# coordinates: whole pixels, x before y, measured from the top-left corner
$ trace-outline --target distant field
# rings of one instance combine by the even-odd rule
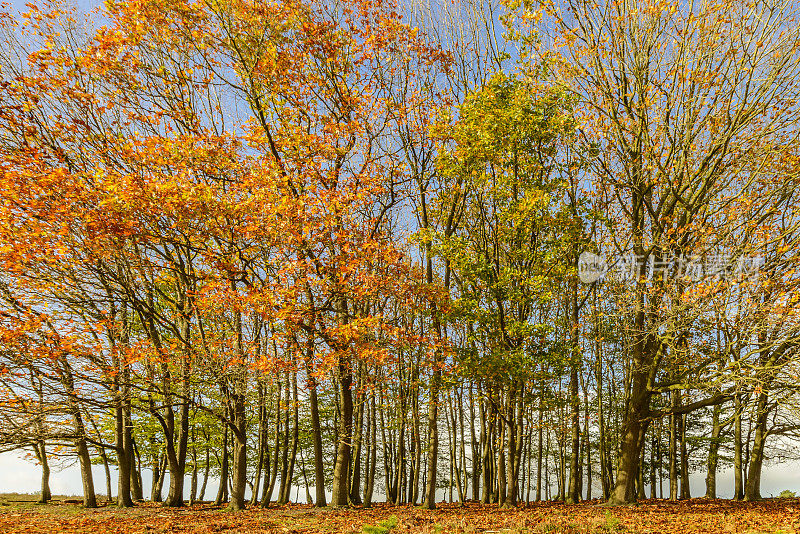
[[[13,502],[26,502],[31,501],[36,502],[39,498],[40,493],[0,493],[0,502],[4,501]],[[52,501],[77,500],[82,500],[82,496],[78,495],[52,495]],[[99,495],[98,498],[103,499]]]
[[[266,509],[252,508],[240,513],[232,513],[220,507],[200,505],[182,509],[168,509],[148,503],[124,511],[109,505],[87,511],[79,505],[56,502],[46,505],[13,501],[36,500],[34,495],[3,494],[10,499],[0,509],[0,533],[118,533],[217,532],[298,534],[302,533],[355,534],[364,533],[494,533],[498,534],[581,533],[675,533],[800,534],[800,499],[773,499],[755,503],[738,503],[729,501],[697,499],[682,502],[644,501],[639,505],[613,508],[606,508],[593,503],[573,505],[544,503],[513,509],[500,509],[494,506],[471,503],[463,507],[453,504],[443,504],[433,512],[409,506],[376,505],[373,509],[316,509],[308,505],[290,505]]]

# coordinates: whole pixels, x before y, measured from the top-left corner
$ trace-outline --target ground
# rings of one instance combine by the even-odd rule
[[[736,503],[731,501],[699,499],[677,502],[646,500],[635,506],[605,508],[598,501],[573,505],[553,503],[540,503],[513,509],[499,509],[495,506],[470,503],[466,505],[441,504],[435,512],[409,506],[376,505],[373,509],[316,509],[308,505],[290,505],[266,509],[252,508],[240,513],[233,513],[219,507],[199,505],[183,509],[169,509],[151,504],[141,504],[132,509],[120,510],[113,506],[103,506],[95,510],[85,510],[78,504],[56,501],[45,506],[6,497],[0,500],[0,532],[9,533],[166,533],[170,532],[199,533],[215,532],[300,534],[307,533],[451,533],[537,534],[542,533],[669,533],[800,534],[800,499],[771,499],[756,503]],[[396,520],[396,527],[386,530]]]

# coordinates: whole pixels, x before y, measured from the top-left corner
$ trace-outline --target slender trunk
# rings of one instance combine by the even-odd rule
[[[473,500],[478,501],[480,496],[480,477],[481,473],[480,446],[475,429],[475,422],[476,418],[475,407],[475,403],[473,391],[473,385],[471,382],[469,392],[469,408],[470,422],[469,426],[470,430],[471,446],[471,455],[470,455],[472,470],[472,496]]]
[[[167,497],[163,504],[170,507],[182,507],[184,504],[184,479],[186,464],[186,458],[188,446],[189,416],[189,407],[188,400],[184,399],[181,402],[181,409],[179,413],[179,428],[177,432],[177,447],[173,445],[172,439],[167,438],[167,456],[170,478],[170,483]],[[188,375],[186,378],[188,382]]]
[[[281,425],[280,410],[281,410],[280,403],[282,390],[280,381],[279,380],[276,388],[277,396],[275,400],[275,420],[274,449],[272,463],[267,465],[269,473],[265,474],[265,487],[260,504],[261,507],[268,507],[272,496],[277,477],[278,467],[278,462],[280,447],[280,429]]]
[[[176,444],[172,447],[173,439],[167,439],[168,461],[170,473],[170,485],[167,498],[164,504],[170,507],[182,507],[184,503],[184,478],[188,448],[190,405],[189,397],[190,393],[190,349],[186,346],[180,355],[181,380],[180,384],[181,392],[179,417],[176,432]],[[187,340],[191,339],[190,332],[190,323],[188,315],[181,315],[180,326],[183,339]]]
[[[349,499],[352,504],[358,505],[362,504],[360,493],[361,479],[362,450],[364,415],[364,399],[362,398],[355,410],[354,424],[355,423],[352,445],[352,454],[353,458],[351,468],[351,477],[349,495]]]
[[[580,366],[579,339],[579,315],[577,291],[577,277],[571,281],[570,302],[570,340],[572,352],[570,375],[569,393],[571,413],[571,443],[569,484],[565,499],[569,503],[576,503],[580,501],[580,493],[579,480],[581,468],[580,461],[580,407],[578,375]]]
[[[677,415],[671,413],[670,418],[669,447],[669,468],[670,490],[670,500],[677,500],[678,496],[678,483],[677,460],[677,442],[678,438]],[[678,392],[672,391],[672,408],[678,408]]]
[[[662,499],[664,498],[663,489],[663,460],[662,439],[662,426],[663,420],[659,420],[656,429],[656,442],[657,453],[656,451],[658,470],[658,496]],[[654,494],[653,498],[655,498]]]
[[[317,507],[323,507],[327,506],[325,490],[324,457],[323,458],[322,435],[319,413],[319,408],[317,392],[317,381],[310,369],[310,361],[313,350],[313,342],[309,341],[306,358],[308,379],[310,392],[310,408],[312,428],[314,453],[315,493],[315,503]]]
[[[427,466],[425,496],[423,504],[423,508],[431,510],[436,508],[436,495],[438,455],[438,412],[439,390],[441,374],[438,364],[438,351],[435,351],[430,389],[430,395],[428,413],[428,451],[426,460]]]
[[[68,406],[74,422],[75,436],[74,442],[80,465],[83,490],[84,508],[96,508],[97,504],[91,467],[91,460],[86,439],[86,431],[77,396],[73,375],[65,356],[61,355],[59,370],[61,380],[68,394]]]
[[[232,475],[231,497],[229,507],[233,511],[239,511],[245,509],[245,493],[247,482],[247,441],[246,414],[244,384],[239,382],[235,387],[239,390],[233,395],[232,417],[233,421],[233,428],[231,428],[233,466]]]
[[[123,393],[120,389],[119,381],[117,380],[114,386],[115,392],[114,406],[115,412],[115,450],[117,458],[118,472],[117,506],[122,507],[129,507],[133,506],[131,495],[131,491],[132,467],[131,466],[133,454],[131,444],[131,435],[130,428],[126,423]],[[116,361],[116,368],[120,364]]]
[[[762,390],[758,398],[756,409],[756,418],[755,431],[747,474],[744,493],[744,500],[749,501],[756,501],[761,499],[760,488],[761,474],[764,456],[764,452],[767,435],[767,422],[769,411],[767,404],[768,398],[766,392]]]
[[[80,437],[75,440],[76,449],[79,460],[81,472],[81,477],[83,489],[83,499],[85,508],[96,508],[97,504],[91,467],[91,460],[85,438]]]
[[[494,417],[491,404],[488,406],[481,405],[481,441],[483,446],[481,455],[482,463],[483,484],[481,501],[487,505],[490,501],[490,496],[492,489],[492,476],[491,467],[492,463],[490,458],[491,450],[492,433],[493,419]]]
[[[292,435],[290,447],[291,448],[287,480],[287,485],[285,501],[289,503],[291,485],[294,478],[294,471],[296,463],[298,445],[299,443],[299,406],[297,386],[297,375],[293,372],[292,379]]]
[[[137,502],[144,502],[141,462],[141,459],[135,439],[131,438],[132,452],[133,450],[131,468],[131,491],[133,500]],[[128,427],[132,429],[133,425],[130,419],[130,410],[128,410]]]
[[[589,432],[590,408],[588,392],[588,388],[585,380],[581,380],[584,397],[584,428],[583,441],[585,454],[586,472],[586,500],[589,501],[592,499],[592,461],[590,437]]]
[[[98,452],[100,455],[103,462],[105,476],[107,496],[107,502],[109,503],[113,502],[112,499],[112,490],[111,473],[108,458],[104,448],[102,447],[98,447]]]
[[[291,483],[289,479],[289,458],[290,436],[289,432],[290,426],[290,414],[288,406],[283,415],[284,419],[283,425],[285,430],[283,436],[280,479],[280,485],[278,493],[277,504],[286,504],[289,499],[289,492],[291,487]],[[290,399],[291,385],[288,372],[286,373],[286,383],[285,394],[287,401]]]
[[[252,493],[250,501],[250,505],[255,505],[259,500],[259,493],[261,486],[261,478],[263,470],[265,458],[264,457],[266,441],[265,397],[262,380],[257,380],[257,394],[258,400],[257,404],[258,426],[258,434],[256,459],[256,471],[254,475],[252,486]]]
[[[344,356],[340,356],[338,368],[339,382],[339,399],[341,414],[333,478],[332,503],[336,506],[348,506],[349,486],[348,473],[351,460],[351,438],[353,426],[352,372],[350,368],[350,363]]]
[[[221,461],[219,462],[220,468],[220,477],[218,491],[214,503],[217,507],[227,500],[228,476],[229,459],[228,454],[229,428],[226,424],[223,430],[222,457]]]
[[[369,452],[370,456],[369,467],[367,471],[367,478],[364,491],[364,508],[371,508],[372,504],[373,492],[375,481],[375,476],[377,461],[377,425],[375,399],[374,394],[371,395],[370,422],[370,447]]]
[[[645,490],[645,478],[644,474],[645,460],[645,447],[641,446],[641,454],[638,472],[637,483],[637,499],[646,499]]]
[[[650,450],[650,498],[653,499],[657,498],[656,487],[657,472],[656,451],[657,445],[656,438],[655,436],[651,439]]]
[[[51,493],[49,481],[50,477],[50,472],[49,461],[48,463],[45,441],[40,439],[34,446],[34,452],[37,459],[42,467],[41,486],[41,493],[38,503],[45,504],[51,500]]]
[[[194,443],[191,448],[192,466],[191,482],[190,491],[189,504],[190,506],[195,504],[197,500],[198,473],[198,469],[197,452]],[[194,442],[194,438],[192,441]]]
[[[720,442],[719,437],[721,433],[720,414],[722,406],[718,404],[713,407],[712,422],[712,432],[709,446],[709,450],[707,464],[706,491],[706,497],[712,499],[716,499],[716,475],[718,460],[718,453]]]
[[[536,501],[538,502],[542,500],[542,474],[543,452],[543,398],[544,392],[541,390],[539,399],[538,422],[537,464],[536,487]]]
[[[744,496],[743,469],[742,458],[742,423],[741,419],[742,403],[738,393],[734,398],[735,403],[734,435],[734,500],[742,500]]]
[[[422,419],[420,415],[419,400],[419,386],[414,385],[412,389],[413,391],[411,406],[412,410],[411,433],[411,445],[413,449],[411,456],[413,464],[413,472],[409,475],[411,487],[410,498],[411,503],[415,505],[419,499],[420,487],[420,478],[423,476],[421,467],[422,463],[422,445],[420,425]],[[419,364],[415,363],[412,371],[413,383],[417,385],[419,378]]]
[[[157,482],[156,490],[156,494],[158,498],[155,502],[162,502],[162,492],[165,479],[167,471],[167,459],[165,454],[162,454],[160,461],[160,473]]]
[[[209,477],[210,465],[210,454],[207,447],[206,450],[205,461],[203,480],[201,486],[198,497],[198,501],[202,501],[204,500],[207,483]]]
[[[150,443],[151,451],[153,451],[150,460],[150,469],[152,474],[151,493],[151,502],[161,502],[161,493],[158,484],[158,480],[160,477],[160,454],[155,450],[156,444],[155,440],[151,436]]]
[[[680,437],[681,459],[681,499],[691,499],[689,480],[689,467],[686,437],[686,414],[680,414],[678,419],[680,424],[680,428],[679,433]]]
[[[495,491],[497,496],[496,501],[500,508],[506,504],[507,490],[506,448],[505,444],[507,432],[507,424],[503,421],[499,421],[499,431],[496,444],[498,454],[496,466],[497,478],[495,486]]]

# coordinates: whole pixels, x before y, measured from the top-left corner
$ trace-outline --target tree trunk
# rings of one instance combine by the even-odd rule
[[[542,406],[544,392],[541,390],[539,398],[538,423],[538,433],[537,456],[536,496],[536,501],[538,502],[542,500],[542,475],[543,453],[543,404]]]
[[[673,413],[670,417],[669,450],[669,467],[670,489],[670,500],[677,500],[678,496],[678,482],[677,459],[678,428],[677,421],[678,415]],[[674,390],[671,395],[672,408],[678,408],[678,393]]]
[[[109,504],[113,502],[112,497],[112,491],[111,472],[107,455],[105,451],[104,447],[98,447],[98,453],[101,457],[103,463],[105,476],[107,501]]]
[[[81,477],[83,489],[83,499],[85,508],[97,508],[97,502],[94,488],[93,477],[91,469],[91,460],[85,438],[81,436],[75,440],[76,449],[79,460],[81,472]]]
[[[135,502],[144,502],[143,489],[143,485],[141,465],[141,460],[135,439],[131,438],[132,451],[131,476],[131,491],[132,497]],[[132,429],[132,423],[129,417],[127,425]]]
[[[229,469],[228,443],[229,439],[229,430],[226,424],[223,433],[223,437],[222,458],[220,464],[220,478],[218,490],[214,503],[217,507],[227,500],[228,477]]]
[[[48,463],[45,441],[40,439],[34,446],[34,452],[37,459],[42,466],[41,487],[41,493],[38,503],[45,504],[50,501],[52,496],[49,482],[50,476],[50,472],[49,461]]]
[[[198,478],[198,466],[196,446],[195,447],[194,443],[191,448],[192,466],[191,483],[190,488],[189,505],[191,506],[195,504],[197,500]],[[195,442],[193,435],[193,443]]]
[[[438,351],[434,351],[433,371],[430,388],[430,395],[428,413],[428,450],[426,462],[427,466],[425,496],[422,508],[431,510],[436,508],[436,497],[438,454],[438,415],[439,385],[441,374],[438,364]]]
[[[354,434],[352,442],[352,453],[353,457],[351,469],[351,477],[349,493],[349,499],[352,504],[361,505],[362,503],[360,492],[361,482],[362,444],[363,439],[364,409],[364,399],[362,398],[355,410],[354,426]]]
[[[609,500],[610,504],[628,504],[636,501],[636,483],[640,459],[640,446],[642,442],[641,437],[646,429],[644,421],[649,412],[649,406],[650,394],[647,390],[647,375],[643,370],[644,364],[636,357],[633,362],[631,393],[622,427],[622,440],[618,462],[616,484]]]
[[[472,384],[470,384],[469,393],[469,410],[470,422],[469,426],[470,430],[471,448],[472,483],[472,496],[473,500],[478,501],[480,496],[480,476],[481,472],[480,449],[480,444],[477,438],[475,427],[476,416],[475,409],[475,403]]]
[[[707,464],[706,491],[706,497],[710,499],[716,499],[716,475],[718,460],[718,453],[720,442],[719,437],[721,433],[720,417],[721,405],[718,404],[713,407],[712,422],[712,431],[709,449]]]
[[[570,302],[570,339],[572,352],[571,357],[570,380],[569,388],[571,415],[571,441],[569,485],[565,497],[566,503],[576,503],[580,501],[580,493],[579,480],[581,467],[580,462],[580,405],[578,376],[580,363],[579,344],[579,315],[577,291],[577,277],[571,281]]]
[[[681,499],[690,499],[691,497],[689,481],[689,463],[686,439],[686,414],[681,414],[677,417],[680,424],[679,435],[680,435],[681,457]]]
[[[742,409],[740,397],[738,393],[734,398],[735,402],[734,436],[734,500],[742,500],[744,497],[743,471],[742,458],[742,428],[741,413]]]
[[[364,508],[371,508],[375,481],[375,475],[377,460],[377,426],[375,398],[373,393],[370,398],[371,402],[369,411],[370,415],[369,420],[369,428],[370,434],[368,455],[370,455],[366,477],[366,483],[365,483],[363,504]]]
[[[209,477],[210,465],[210,454],[206,446],[205,461],[204,472],[203,479],[199,493],[198,501],[202,501],[204,500],[207,483]],[[160,495],[160,489],[159,492]]]
[[[239,511],[245,509],[245,493],[247,482],[247,435],[244,384],[237,383],[236,387],[240,390],[233,395],[233,426],[231,430],[233,463],[231,496],[229,507],[232,511]]]
[[[753,441],[744,493],[744,501],[754,501],[761,500],[760,488],[761,474],[764,457],[764,451],[767,435],[767,421],[769,413],[767,402],[768,398],[766,392],[762,390],[758,398],[756,409],[756,416],[755,433]]]
[[[280,420],[280,403],[282,388],[279,380],[276,389],[277,395],[275,402],[275,423],[274,446],[274,452],[271,465],[267,463],[268,471],[264,480],[265,487],[260,504],[261,507],[268,507],[271,499],[277,477],[279,452],[280,450],[280,429],[281,425]]]
[[[333,482],[332,503],[336,506],[347,506],[349,493],[349,478],[348,473],[351,460],[351,438],[353,427],[352,373],[349,362],[341,355],[338,368],[340,390],[339,397],[341,415],[334,470]]]
[[[314,453],[315,491],[315,504],[318,508],[327,506],[325,490],[324,457],[323,458],[322,435],[319,413],[319,407],[317,393],[317,383],[316,379],[307,367],[310,395],[310,407],[313,439]],[[313,351],[313,344],[309,343],[309,347],[308,352]],[[307,362],[309,357],[307,354]]]
[[[91,467],[91,460],[87,446],[85,426],[78,402],[74,379],[66,357],[62,355],[59,362],[59,368],[60,378],[68,394],[68,404],[75,426],[75,446],[80,465],[83,490],[84,508],[97,508],[97,503]]]

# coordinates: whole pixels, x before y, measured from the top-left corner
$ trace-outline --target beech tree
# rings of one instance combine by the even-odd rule
[[[735,498],[760,499],[761,468],[797,437],[798,302],[798,35],[795,5],[781,0],[737,0],[681,6],[656,2],[467,3],[432,6],[365,0],[307,2],[119,0],[102,8],[103,27],[58,2],[30,6],[24,18],[4,11],[0,78],[0,450],[31,450],[42,468],[42,501],[47,501],[50,460],[63,455],[80,463],[85,507],[98,505],[91,463],[103,464],[109,500],[114,469],[119,507],[144,499],[143,472],[151,472],[150,499],[175,507],[210,499],[234,510],[289,502],[300,487],[319,506],[357,506],[382,499],[434,508],[441,497],[511,506],[531,500],[602,498],[619,505],[649,497],[689,498],[689,472],[705,469],[708,497],[716,495],[716,471],[729,464],[735,471]],[[610,271],[581,285],[580,253],[603,255]],[[218,479],[216,496],[205,492]]]
[[[598,191],[605,192],[611,215],[620,223],[613,230],[624,232],[614,238],[618,253],[631,252],[639,259],[636,284],[628,305],[632,311],[630,349],[631,375],[616,482],[610,500],[615,503],[633,502],[644,435],[652,416],[650,403],[667,348],[691,322],[682,324],[680,308],[664,314],[661,303],[669,293],[664,283],[646,284],[644,267],[651,258],[660,262],[671,255],[705,254],[703,235],[729,200],[746,194],[767,174],[774,182],[771,194],[780,196],[786,179],[796,171],[772,173],[772,166],[795,153],[797,141],[798,43],[795,3],[782,1],[732,1],[697,4],[688,9],[658,1],[603,3],[578,0],[559,4],[543,2],[532,11],[521,11],[527,22],[541,20],[541,41],[526,37],[534,52],[561,64],[552,75],[577,95],[586,134],[599,144],[600,155],[593,165]]]

